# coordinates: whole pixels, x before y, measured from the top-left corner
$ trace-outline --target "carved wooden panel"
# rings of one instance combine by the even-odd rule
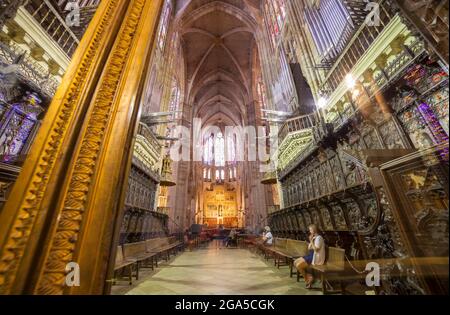
[[[320,214],[316,208],[310,208],[310,211],[312,219],[314,223],[320,230],[324,230],[322,223],[322,221],[320,217]]]
[[[304,218],[301,214],[299,210],[297,208],[296,212],[297,220],[299,224],[300,230],[302,231],[306,231],[306,228],[307,224],[305,222]]]
[[[347,212],[347,217],[348,215],[351,230],[357,231],[361,228],[360,227],[362,216],[361,210],[359,206],[352,198],[348,198],[348,199],[342,201],[345,203]]]
[[[409,254],[415,257],[448,257],[449,251],[449,213],[448,190],[448,161],[439,161],[439,152],[421,153],[415,158],[397,165],[383,167],[383,173],[387,179],[387,185],[391,199],[395,206],[395,216],[401,227],[401,234]],[[448,274],[448,267],[436,265],[426,265],[420,264],[416,266],[420,275],[427,284],[427,290],[435,291],[448,290],[448,284],[441,275]]]
[[[405,148],[405,146],[401,137],[398,129],[394,120],[392,119],[388,119],[388,120],[382,123],[378,128],[381,136],[386,148],[391,149],[400,149]]]
[[[337,231],[338,230],[346,230],[348,229],[344,214],[344,212],[342,206],[337,203],[332,203],[331,205],[332,209],[333,217],[335,221]]]

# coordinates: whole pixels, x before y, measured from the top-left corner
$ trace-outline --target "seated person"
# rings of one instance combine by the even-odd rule
[[[263,239],[263,244],[266,246],[272,246],[273,244],[273,236],[272,234],[269,226],[266,226],[264,229],[263,236],[262,241]]]
[[[192,251],[193,245],[194,245],[194,241],[191,238],[191,234],[189,230],[186,230],[184,234],[184,240],[185,246],[190,250],[188,251]]]
[[[235,244],[233,245],[237,246],[237,234],[236,229],[233,229],[231,230],[226,242],[226,247],[230,246],[231,244]]]
[[[313,281],[314,280],[312,275],[307,273],[306,271],[309,265],[323,265],[325,262],[325,243],[323,237],[319,234],[318,229],[316,225],[313,224],[309,226],[309,234],[310,232],[309,240],[310,242],[308,246],[309,253],[306,256],[298,258],[294,263],[297,270],[298,270],[305,280],[307,289],[311,289]]]

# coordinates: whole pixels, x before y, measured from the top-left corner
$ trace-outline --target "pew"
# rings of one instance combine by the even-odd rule
[[[266,253],[268,254],[266,258],[273,258],[274,260],[274,265],[278,267],[279,269],[280,265],[280,261],[282,254],[286,249],[287,243],[287,239],[285,238],[277,238],[277,237],[273,239],[273,243],[272,246],[266,246]]]
[[[327,257],[325,265],[312,265],[311,267],[314,272],[320,275],[322,290],[323,294],[330,294],[339,293],[343,292],[342,275],[345,269],[345,250],[340,248],[331,247],[327,247]],[[340,290],[328,290],[327,286],[332,277],[337,275],[337,276],[340,287]]]
[[[258,238],[255,243],[255,247],[257,251],[258,252],[264,256],[264,258],[266,258],[267,252],[267,247],[264,243],[262,239],[263,238]]]
[[[279,239],[275,238],[275,247],[269,249],[274,257],[276,265],[278,269],[283,265],[288,265],[290,268],[290,278],[295,274],[294,267],[294,261],[298,258],[307,255],[308,249],[307,242],[298,240],[290,239]]]
[[[274,238],[271,246],[267,246],[263,241],[262,238],[258,238],[255,242],[255,246],[257,250],[258,251],[263,255],[266,260],[268,260],[271,258],[275,258],[274,253],[274,251],[276,247],[281,248],[284,239],[280,238]]]
[[[123,249],[124,258],[127,260],[136,260],[137,262],[136,279],[139,280],[139,269],[142,267],[149,267],[154,269],[154,261],[158,253],[147,252],[146,246],[146,242],[145,241],[141,242],[124,244]],[[150,260],[150,265],[148,264]]]
[[[279,267],[285,265],[290,265],[290,277],[297,273],[297,281],[300,281],[300,274],[294,267],[295,260],[308,254],[308,243],[305,241],[275,237],[272,246],[267,246],[263,244],[262,240],[253,240],[256,250],[263,254],[266,261],[273,257],[275,266]],[[345,270],[345,249],[327,246],[326,251],[327,255],[325,264],[320,266],[310,266],[309,269],[320,277],[323,294],[343,293],[344,291],[342,280]],[[329,280],[336,280],[339,282],[340,290],[329,290],[330,285]]]
[[[174,253],[175,254],[184,248],[184,243],[179,241],[174,237],[170,237],[166,238],[160,238],[148,240],[147,239],[146,244],[147,252],[151,253],[155,253],[157,256],[164,255],[164,258],[167,262],[170,258],[170,254]],[[156,261],[156,267],[157,265],[157,259]]]
[[[155,266],[158,267],[158,259],[160,255],[164,255],[165,260],[169,261],[171,253],[176,253],[184,249],[184,243],[177,240],[176,237],[165,237],[161,238],[156,238],[134,243],[128,243],[118,247],[117,252],[114,271],[116,275],[121,270],[127,270],[127,273],[130,284],[132,284],[133,267],[135,267],[136,280],[139,280],[139,269],[142,267],[150,267],[153,271]]]
[[[116,256],[114,271],[114,279],[113,283],[114,285],[117,277],[117,273],[122,270],[126,270],[128,274],[129,284],[132,285],[133,267],[136,266],[136,272],[137,270],[137,260],[135,259],[125,259],[122,246],[118,246]]]
[[[305,241],[296,240],[292,240],[290,239],[287,243],[287,251],[285,254],[285,259],[287,259],[289,263],[290,271],[290,277],[294,277],[293,276],[296,272],[294,265],[295,260],[299,258],[307,255],[308,251],[308,243]]]
[[[238,237],[238,244],[244,248],[250,249],[248,248],[255,248],[257,245],[258,239],[257,241],[258,237],[257,235],[249,234],[239,234]]]

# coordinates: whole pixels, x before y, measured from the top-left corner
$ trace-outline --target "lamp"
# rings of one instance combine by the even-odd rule
[[[164,187],[171,187],[176,185],[176,184],[172,178],[171,160],[168,154],[163,160],[162,165],[162,169],[161,176],[160,185]]]
[[[319,101],[318,99],[317,105],[319,109],[323,109],[327,106],[328,102],[328,101],[325,96],[320,96]]]
[[[351,73],[347,74],[347,75],[345,79],[347,86],[349,89],[353,89],[356,85],[356,81]]]
[[[276,169],[275,165],[272,162],[270,158],[264,165],[267,169],[262,178],[261,183],[264,185],[272,185],[277,183],[278,181]]]

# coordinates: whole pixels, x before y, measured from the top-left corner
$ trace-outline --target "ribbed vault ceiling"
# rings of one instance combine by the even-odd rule
[[[194,104],[194,117],[202,118],[204,123],[208,122],[212,124],[218,121],[243,125],[247,118],[246,106],[251,100],[252,54],[255,44],[254,33],[255,23],[248,6],[257,6],[258,1],[226,0],[219,1],[203,0],[192,0],[190,1],[180,1],[177,5],[180,22],[183,46],[186,63],[186,76],[188,101]]]

